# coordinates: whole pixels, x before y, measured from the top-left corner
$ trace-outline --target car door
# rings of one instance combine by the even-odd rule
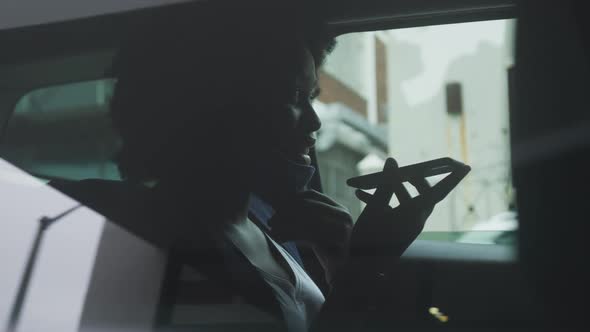
[[[469,4],[460,1],[386,4],[375,2],[355,2],[349,7],[327,1],[319,8],[327,12],[333,32],[340,34],[338,47],[321,72],[320,79],[324,92],[315,106],[324,123],[318,139],[317,160],[323,190],[348,207],[354,216],[364,208],[344,182],[348,177],[375,171],[387,156],[395,156],[403,165],[448,154],[473,166],[474,172],[433,215],[425,231],[403,256],[400,271],[391,284],[396,301],[390,304],[390,315],[402,324],[412,326],[491,326],[503,327],[532,324],[536,310],[516,253],[516,230],[513,218],[499,224],[493,217],[505,212],[517,212],[510,174],[509,70],[512,66],[513,52],[511,48],[515,11],[511,1],[491,1]],[[145,12],[140,10],[71,20],[50,24],[0,30],[0,38],[7,47],[1,58],[2,84],[0,103],[4,126],[1,156],[42,179],[62,178],[76,180],[84,178],[117,179],[116,170],[109,158],[118,143],[104,122],[110,84],[107,67],[122,37]],[[138,245],[147,265],[156,266],[161,276],[150,282],[152,303],[141,319],[161,327],[189,327],[195,324],[187,314],[179,323],[179,312],[195,305],[190,290],[195,278],[182,263],[162,256],[149,246]],[[101,277],[113,268],[111,239],[124,247],[132,244],[119,230],[107,229],[101,239],[93,282],[83,312],[95,324],[116,324],[120,316],[117,307],[110,305],[130,281],[122,278],[118,284]],[[88,140],[87,130],[93,131],[100,140]],[[73,124],[87,124],[84,130],[76,132]],[[71,95],[88,96],[85,100],[72,100]],[[39,51],[37,40],[45,41]],[[119,266],[128,266],[123,259]]]

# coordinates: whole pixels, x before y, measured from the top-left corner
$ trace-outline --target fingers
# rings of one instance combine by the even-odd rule
[[[435,204],[443,200],[462,179],[468,174],[471,169],[469,166],[463,164],[457,163],[456,168],[448,175],[443,179],[433,186],[425,197],[431,204]]]
[[[347,180],[347,185],[359,189],[374,189],[376,188],[385,182],[389,182],[384,179],[388,176],[384,173],[385,169],[398,168],[397,162],[392,158],[388,158],[385,162],[383,171],[364,175],[351,178]]]
[[[376,189],[371,200],[371,204],[367,204],[367,206],[375,205],[378,206],[383,206],[388,205],[394,192],[395,185],[394,183],[397,177],[396,171],[398,167],[397,162],[392,158],[388,158],[385,163],[382,174],[381,180]]]
[[[410,182],[418,191],[421,195],[426,193],[430,187],[431,187],[429,183],[425,178],[420,176],[412,179],[411,178]]]
[[[427,195],[428,191],[431,187],[429,183],[424,177],[419,177],[414,179],[410,180],[410,182],[418,191],[420,195]],[[434,204],[432,204],[426,200],[421,200],[415,199],[417,205],[423,205],[418,207],[424,210],[424,219],[428,218],[433,211],[434,207]]]
[[[362,190],[358,189],[355,192],[356,197],[360,200],[366,204],[369,204],[373,197],[372,195]]]
[[[347,185],[354,188],[363,189],[373,189],[377,187],[382,181],[383,172],[376,172],[378,173],[373,173],[356,177],[351,178],[347,180]]]
[[[411,196],[401,181],[397,182],[398,181],[394,182],[394,189],[396,196],[401,204],[403,204],[409,202],[412,198]]]
[[[380,174],[379,179],[375,193],[372,195],[357,189],[355,193],[357,197],[368,205],[384,206],[388,205],[394,192],[401,204],[409,202],[412,198],[404,186],[399,173],[399,169],[396,161],[392,158],[387,158],[382,173],[375,173],[369,177],[360,177],[349,179],[348,184],[358,185],[362,188],[374,188],[374,186],[368,186],[368,184],[373,185],[376,180],[375,174]],[[369,183],[362,181],[368,181],[365,179],[369,179]]]
[[[393,158],[388,158],[385,165],[383,173],[390,173],[390,179],[388,180],[392,182],[393,190],[397,197],[401,205],[402,204],[407,203],[412,199],[406,188],[404,187],[400,172],[399,173],[399,168],[397,164]],[[389,165],[387,164],[389,160]],[[389,204],[389,200],[387,203]]]
[[[450,158],[441,158],[406,166],[398,168],[398,173],[401,179],[405,181],[409,179],[438,175],[451,172],[456,166],[457,162]],[[347,185],[360,189],[374,189],[382,182],[383,172],[372,173],[347,179]]]
[[[434,208],[434,204],[431,204],[429,200],[426,200],[422,197],[411,198],[412,207],[423,211],[425,220],[432,212]],[[368,205],[372,200],[374,196],[369,193],[359,189],[358,188],[355,192],[356,197],[363,202]],[[427,191],[430,186],[427,181],[424,179],[425,184],[419,184],[418,186],[423,189],[419,189],[421,195],[427,193]]]

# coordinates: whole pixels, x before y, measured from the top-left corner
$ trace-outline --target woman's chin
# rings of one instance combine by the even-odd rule
[[[290,156],[287,159],[292,162],[296,164],[307,166],[310,166],[312,162],[311,157],[307,154],[298,154]]]
[[[310,155],[305,153],[291,153],[277,152],[277,153],[281,158],[290,162],[294,164],[305,166],[309,166],[313,163],[312,162]]]

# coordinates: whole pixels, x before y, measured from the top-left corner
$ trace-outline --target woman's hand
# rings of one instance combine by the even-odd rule
[[[382,258],[390,259],[389,264],[395,263],[391,259],[398,259],[421,232],[427,219],[433,210],[435,204],[444,199],[450,192],[470,171],[470,167],[449,158],[442,158],[414,165],[418,172],[412,172],[412,167],[405,170],[407,179],[419,192],[419,196],[411,197],[403,185],[401,174],[396,162],[393,158],[388,158],[385,163],[384,169],[378,176],[370,175],[349,179],[348,184],[354,187],[366,189],[376,188],[376,192],[372,195],[360,190],[356,192],[358,198],[367,203],[354,228],[351,243],[351,258],[355,260],[378,260]],[[428,174],[443,174],[448,172],[447,176],[431,187],[424,177]],[[401,205],[394,208],[390,207],[389,202],[394,192]]]
[[[412,198],[403,186],[398,173],[398,166],[394,159],[388,158],[383,169],[383,177],[376,186],[376,191],[372,195],[360,190],[356,192],[357,197],[367,204],[354,226],[351,238],[348,262],[339,272],[335,279],[334,287],[325,304],[313,330],[318,331],[330,330],[351,331],[365,329],[364,323],[380,323],[375,311],[396,296],[391,292],[388,274],[396,264],[400,256],[415,239],[422,230],[426,220],[433,210],[434,204],[420,197]],[[430,189],[429,183],[423,178],[410,181],[422,195]],[[389,204],[394,192],[401,203],[393,209]],[[373,184],[364,183],[361,176],[356,183],[363,188],[373,187]]]
[[[403,253],[422,231],[427,219],[433,211],[434,203],[426,197],[431,185],[422,177],[409,180],[419,192],[420,196],[412,198],[402,183],[398,171],[398,166],[393,158],[388,158],[385,163],[382,182],[377,187],[373,195],[357,189],[356,194],[359,199],[367,204],[357,221],[353,229],[350,252],[351,259],[358,260],[372,260],[376,258],[394,259],[400,257]],[[393,209],[389,204],[394,192],[401,204]]]
[[[354,331],[367,329],[367,324],[375,324],[385,326],[388,330],[392,328],[387,304],[395,298],[391,277],[399,266],[399,258],[421,232],[436,203],[442,200],[460,181],[469,171],[470,167],[449,159],[443,162],[451,172],[446,177],[431,187],[422,174],[408,180],[417,189],[420,195],[412,198],[403,185],[397,164],[394,159],[388,158],[382,173],[377,177],[360,176],[349,181],[349,185],[358,188],[376,188],[373,195],[357,189],[356,196],[367,204],[354,226],[350,243],[350,255],[347,263],[339,272],[335,279],[333,288],[312,331]],[[399,206],[392,208],[389,204],[394,192],[400,202]]]

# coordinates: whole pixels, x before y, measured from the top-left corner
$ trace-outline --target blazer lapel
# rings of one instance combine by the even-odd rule
[[[233,244],[228,241],[223,241],[223,251],[227,263],[229,280],[245,298],[246,302],[254,304],[260,309],[272,315],[282,321],[284,321],[282,311],[271,287],[266,283],[257,270],[243,254]]]
[[[183,254],[182,259],[210,280],[216,280],[218,287],[225,287],[230,288],[229,291],[237,296],[242,297],[244,302],[252,305],[265,313],[269,314],[284,325],[284,320],[281,308],[275,296],[271,287],[265,282],[256,269],[244,255],[229,241],[222,239],[207,241],[207,246],[199,246],[199,250],[191,250],[190,254]]]

